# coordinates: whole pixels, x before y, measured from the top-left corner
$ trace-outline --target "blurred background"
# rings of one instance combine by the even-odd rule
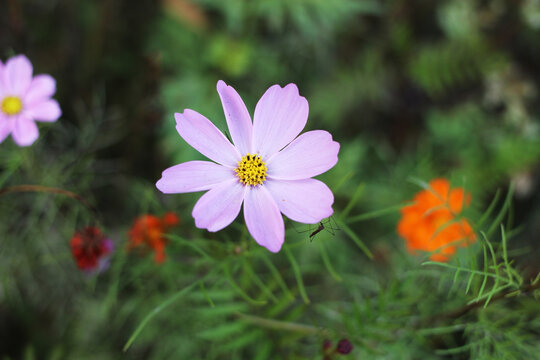
[[[449,309],[468,302],[463,287],[449,288],[453,274],[419,274],[421,259],[409,255],[396,232],[399,210],[420,188],[409,180],[443,177],[471,193],[470,222],[480,219],[496,195],[505,196],[511,182],[515,188],[504,219],[511,236],[514,265],[527,281],[540,271],[538,243],[540,228],[540,131],[539,127],[540,45],[540,0],[483,0],[250,0],[2,0],[0,15],[0,60],[23,53],[32,61],[35,74],[50,73],[57,81],[56,96],[64,113],[57,123],[40,125],[40,138],[32,147],[18,148],[10,137],[0,144],[0,187],[31,184],[63,188],[79,194],[97,210],[97,217],[72,198],[44,193],[13,193],[0,196],[0,359],[322,359],[322,340],[348,337],[356,347],[348,358],[407,359],[493,359],[504,353],[487,343],[486,351],[436,352],[469,344],[484,338],[484,332],[461,331],[419,339],[413,328],[399,332],[417,314],[429,314],[441,307]],[[154,185],[165,168],[184,161],[203,158],[176,133],[173,114],[188,108],[198,111],[224,130],[226,125],[215,85],[220,78],[239,91],[251,115],[260,96],[273,84],[295,83],[311,105],[307,129],[328,129],[341,145],[339,165],[320,177],[335,192],[335,218],[348,224],[308,239],[314,228],[288,221],[286,242],[296,246],[275,256],[260,250],[247,234],[240,218],[228,229],[212,234],[195,228],[190,212],[200,194],[162,196]],[[138,215],[174,211],[182,220],[167,243],[167,262],[157,265],[151,257],[125,252],[129,229]],[[97,220],[117,248],[108,271],[91,277],[77,270],[68,243],[76,230]],[[125,353],[121,350],[145,316],[197,279],[208,275],[206,280],[151,319]],[[530,316],[516,336],[525,344],[522,350],[507,350],[518,358],[539,349],[540,324]],[[352,217],[394,207],[394,211],[362,221],[346,221]],[[493,336],[493,341],[517,342],[501,324],[501,337]],[[310,327],[289,329],[283,324],[306,324]],[[212,269],[226,269],[215,275]]]

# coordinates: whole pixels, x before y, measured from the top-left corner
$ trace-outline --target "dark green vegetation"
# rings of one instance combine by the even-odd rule
[[[538,359],[540,331],[538,291],[540,212],[540,126],[540,2],[533,0],[378,1],[374,0],[166,0],[162,4],[149,0],[7,0],[0,4],[0,60],[23,52],[32,60],[36,73],[51,73],[57,80],[63,116],[58,123],[40,125],[40,139],[30,148],[20,149],[9,138],[0,144],[0,187],[29,184],[57,187],[78,193],[97,210],[97,219],[117,246],[110,270],[98,277],[88,277],[77,270],[67,244],[75,230],[96,221],[92,213],[72,198],[44,193],[11,193],[0,196],[0,359],[322,359],[322,340],[347,338],[355,345],[349,359]],[[224,130],[225,123],[215,85],[220,78],[236,88],[252,113],[258,99],[271,84],[295,82],[310,104],[309,129],[327,129],[341,145],[339,165],[321,177],[335,193],[335,229],[308,236],[317,228],[288,222],[285,248],[276,256],[257,246],[248,234],[240,217],[229,228],[214,234],[196,229],[190,212],[199,194],[162,196],[153,185],[165,167],[199,157],[175,132],[173,114],[188,108],[201,112]],[[411,257],[395,230],[400,206],[421,188],[411,178],[428,180],[443,176],[472,193],[472,204],[465,214],[479,235],[476,242],[448,264],[424,264],[428,256]],[[124,253],[128,229],[138,214],[176,211],[183,223],[170,234],[167,263],[157,267],[150,258]]]

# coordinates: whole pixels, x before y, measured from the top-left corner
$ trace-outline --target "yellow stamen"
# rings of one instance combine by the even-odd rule
[[[3,113],[4,113],[8,115],[15,115],[21,112],[23,106],[22,102],[20,98],[15,96],[6,96],[2,101],[0,107]]]
[[[242,184],[254,186],[263,184],[266,179],[267,168],[265,164],[259,156],[255,154],[252,155],[248,153],[238,162],[238,166],[235,170],[237,176]]]

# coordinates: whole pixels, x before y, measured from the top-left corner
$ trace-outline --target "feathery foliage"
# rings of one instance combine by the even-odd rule
[[[55,76],[64,117],[57,123],[40,126],[41,139],[29,148],[17,148],[10,138],[0,143],[0,359],[325,359],[323,341],[347,339],[355,346],[351,354],[333,357],[357,359],[536,359],[540,350],[540,278],[538,264],[540,133],[538,119],[540,5],[535,0],[513,1],[448,0],[443,2],[352,0],[277,0],[53,1],[13,0],[1,14],[0,60],[22,52],[32,59],[36,72]],[[273,255],[252,240],[241,219],[216,234],[197,229],[190,213],[199,194],[163,195],[154,188],[161,170],[172,164],[203,158],[181,140],[174,128],[173,113],[190,108],[208,117],[223,131],[226,123],[214,85],[219,78],[236,87],[251,113],[263,92],[272,84],[296,83],[310,105],[309,129],[328,129],[341,146],[338,165],[320,177],[335,193],[334,215],[318,224],[307,225],[286,221],[286,240],[282,252]],[[429,253],[410,254],[395,228],[402,210],[431,179],[442,177],[471,194],[471,204],[461,214],[473,227],[477,241],[459,251],[449,262],[429,261]],[[117,245],[107,272],[92,277],[77,270],[68,245],[73,232],[86,225],[98,225]],[[157,266],[150,255],[127,251],[128,232],[137,215],[177,212],[182,222],[166,234],[166,262]]]

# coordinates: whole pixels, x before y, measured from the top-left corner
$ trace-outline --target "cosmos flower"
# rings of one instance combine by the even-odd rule
[[[470,201],[470,194],[466,194],[463,188],[450,189],[450,183],[445,179],[434,179],[429,183],[430,189],[423,190],[416,194],[411,205],[401,208],[402,217],[398,225],[398,233],[405,239],[408,251],[415,255],[417,250],[431,252],[430,259],[436,261],[447,262],[456,251],[458,246],[466,246],[475,240],[476,236],[466,219],[459,217],[464,205],[468,205]]]
[[[56,92],[56,82],[51,76],[42,74],[32,77],[33,67],[29,60],[23,54],[10,58],[4,65],[0,60],[0,144],[10,133],[18,146],[28,146],[34,143],[39,134],[35,121],[48,122],[54,122],[60,117],[61,111],[57,102],[50,97]]]
[[[304,97],[300,96],[296,85],[290,84],[282,88],[278,84],[269,88],[256,105],[253,122],[243,101],[233,88],[219,80],[217,87],[233,144],[204,116],[188,108],[182,113],[175,113],[177,131],[186,142],[212,161],[190,161],[166,169],[155,186],[164,193],[185,193],[209,190],[197,201],[192,213],[197,227],[213,232],[223,229],[237,217],[243,204],[244,218],[249,232],[258,244],[273,252],[279,252],[284,241],[284,223],[281,213],[297,222],[314,224],[333,214],[333,194],[325,184],[312,178],[332,168],[338,161],[339,145],[328,132],[320,130],[310,131],[298,136],[306,124],[308,115],[308,103]]]
[[[109,256],[114,248],[112,241],[104,236],[100,230],[96,227],[88,226],[75,233],[70,242],[72,253],[79,269],[89,273],[100,272],[106,270],[109,264]]]
[[[142,215],[136,219],[128,234],[129,238],[128,250],[135,248],[151,248],[154,252],[154,261],[157,263],[162,263],[165,259],[165,250],[166,240],[164,236],[168,229],[179,224],[179,218],[173,213],[167,213],[161,219],[153,215]]]

